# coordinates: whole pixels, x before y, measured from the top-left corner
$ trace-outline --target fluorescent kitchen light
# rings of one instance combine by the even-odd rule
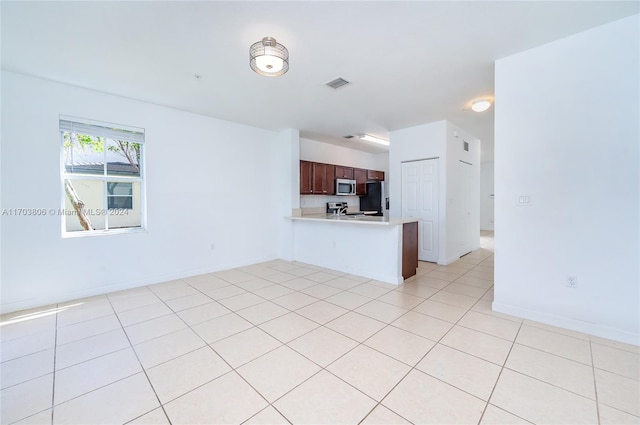
[[[360,140],[365,140],[371,142],[376,143],[387,146],[389,145],[389,141],[373,136],[367,134],[364,134],[359,136]]]

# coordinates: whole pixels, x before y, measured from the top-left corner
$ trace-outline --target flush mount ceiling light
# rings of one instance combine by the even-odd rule
[[[390,141],[366,134],[363,134],[358,137],[362,140],[363,140],[383,145],[388,146]]]
[[[260,75],[267,76],[279,76],[285,74],[289,68],[289,53],[286,47],[281,44],[277,43],[275,39],[271,37],[265,37],[260,41],[255,43],[250,46],[250,68]]]
[[[476,112],[482,112],[488,109],[491,105],[491,101],[487,99],[482,99],[474,101],[472,103],[471,109]]]

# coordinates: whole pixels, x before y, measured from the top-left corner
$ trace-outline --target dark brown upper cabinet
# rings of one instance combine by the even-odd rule
[[[384,181],[385,177],[384,171],[367,170],[367,180],[382,181]]]
[[[366,195],[366,181],[384,181],[385,172],[381,171],[363,169],[338,165],[312,162],[300,160],[300,194],[325,195],[335,195],[335,178],[356,179],[356,195]]]
[[[367,170],[363,169],[356,169],[358,168],[354,169],[354,174],[356,182],[356,195],[366,195]]]
[[[300,161],[300,194],[313,194],[313,183],[312,162],[306,161]]]
[[[352,179],[354,179],[354,168],[352,167],[348,167],[336,165],[335,168],[335,178]]]
[[[317,163],[312,163],[313,177],[312,189],[314,194],[332,195],[335,194],[335,166],[329,164]]]

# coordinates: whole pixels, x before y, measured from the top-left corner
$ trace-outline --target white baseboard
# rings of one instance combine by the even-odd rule
[[[640,346],[640,335],[598,324],[563,317],[548,313],[525,309],[518,307],[499,303],[495,301],[492,304],[492,309],[497,312],[503,313],[547,324],[600,337],[633,345]]]
[[[447,259],[441,260],[439,259],[437,262],[438,265],[442,265],[445,266],[450,264],[456,261],[460,258],[459,256],[455,256]]]
[[[84,290],[67,292],[58,294],[50,294],[0,305],[0,314],[10,313],[23,310],[36,308],[105,294],[169,281],[209,273],[270,261],[276,259],[274,256],[267,258],[259,258],[246,262],[220,265],[204,268],[200,268],[167,274],[151,276],[147,278],[126,282],[120,284],[104,285]]]

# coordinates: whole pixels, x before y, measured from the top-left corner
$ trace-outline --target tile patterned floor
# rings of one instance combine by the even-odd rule
[[[399,287],[295,262],[272,261],[2,316],[1,416],[1,424],[241,424],[307,423],[420,424],[640,424],[640,348],[491,312],[493,268],[492,236],[483,237],[484,247],[445,267],[421,262],[417,275]]]

